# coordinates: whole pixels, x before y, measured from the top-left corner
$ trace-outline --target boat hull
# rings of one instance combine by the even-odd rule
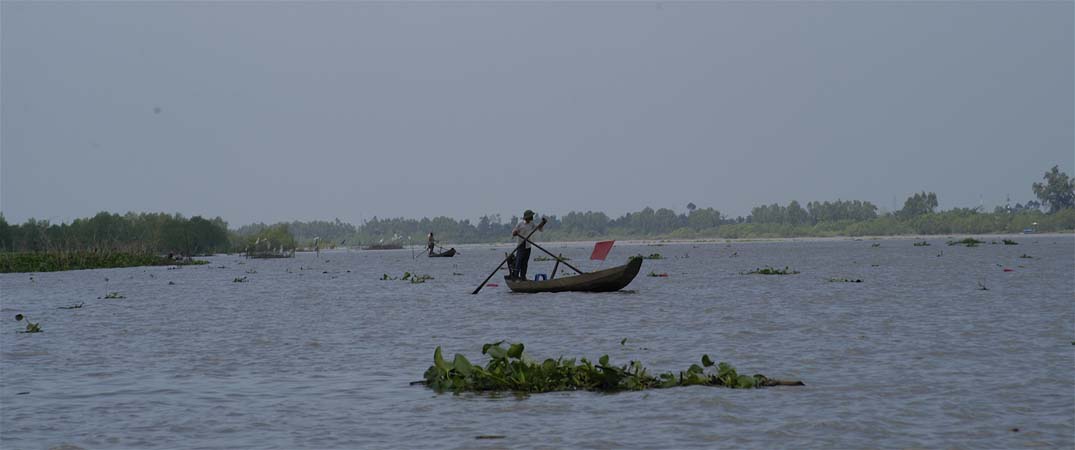
[[[613,292],[624,288],[636,277],[640,269],[642,262],[642,258],[633,258],[625,265],[594,272],[556,279],[544,281],[516,280],[505,277],[505,281],[511,291],[521,293],[560,292],[572,291],[577,292]]]
[[[455,256],[456,252],[455,248],[451,248],[441,253],[434,253],[427,255],[430,257],[451,257]]]

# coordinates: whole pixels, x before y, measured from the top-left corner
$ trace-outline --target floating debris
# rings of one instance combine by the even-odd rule
[[[1019,257],[1019,258],[1026,259],[1034,259],[1034,257],[1024,253],[1020,256]]]
[[[837,278],[830,278],[829,277],[828,282],[834,282],[855,283],[861,283],[864,281],[861,279]]]
[[[33,333],[42,332],[39,323],[31,323],[27,317],[26,320],[27,324],[24,333]],[[25,317],[23,314],[16,314],[15,320],[21,322]]]
[[[665,259],[661,254],[657,253],[653,253],[647,256],[639,254],[631,257],[632,258],[641,258],[644,260],[658,260]]]
[[[740,272],[741,275],[753,274],[766,275],[784,275],[799,274],[799,271],[792,270],[787,266],[783,269],[774,268],[769,266],[762,268],[757,268],[753,270],[746,272]]]
[[[652,271],[648,273],[647,276],[652,277],[667,277],[669,276],[668,273],[657,273]]]
[[[470,363],[462,354],[456,354],[450,363],[443,358],[441,347],[437,347],[434,353],[434,363],[425,371],[424,380],[411,383],[425,385],[437,391],[468,392],[510,391],[532,393],[581,390],[607,392],[634,391],[647,389],[697,385],[733,388],[752,388],[787,385],[803,385],[802,381],[787,381],[771,379],[759,374],[742,376],[728,363],[715,363],[707,354],[701,357],[702,366],[695,364],[677,374],[668,372],[652,376],[637,360],[621,366],[611,365],[607,354],[602,356],[594,363],[582,357],[577,365],[575,359],[547,359],[540,363],[523,354],[523,343],[510,344],[505,350],[502,341],[483,345],[482,353],[491,359],[484,367]],[[709,367],[715,368],[707,373]]]
[[[430,275],[425,275],[413,274],[409,272],[405,272],[400,278],[392,277],[387,274],[383,274],[381,280],[385,280],[392,281],[392,280],[409,281],[413,284],[423,283],[428,280],[432,280],[435,278]]]
[[[82,308],[82,307],[84,304],[84,302],[79,304],[70,306],[63,306],[56,308],[59,309],[75,309]]]
[[[1019,245],[1018,242],[1011,240],[1007,239],[1003,239],[1003,241],[1002,241],[1004,245]]]
[[[881,246],[881,244],[879,243],[873,243],[871,247],[876,248]]]
[[[103,298],[104,299],[122,299],[127,298],[119,292],[108,292]],[[100,300],[102,297],[99,297]]]
[[[985,242],[974,239],[972,238],[966,238],[959,241],[947,241],[947,245],[951,246],[958,245],[964,245],[967,247],[974,247]]]
[[[241,277],[237,277],[233,279],[233,283],[241,283],[246,282],[248,281],[247,276],[243,276]]]
[[[982,281],[977,281],[979,288],[978,290],[986,291],[990,290],[986,287]]]

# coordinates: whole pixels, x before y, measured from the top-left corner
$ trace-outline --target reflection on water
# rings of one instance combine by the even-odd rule
[[[947,247],[939,237],[932,247],[914,247],[913,240],[831,241],[670,244],[659,247],[617,245],[607,262],[587,261],[589,245],[549,245],[588,271],[617,265],[629,255],[660,252],[668,259],[648,260],[626,294],[510,294],[503,285],[468,294],[499,262],[489,246],[459,246],[456,258],[412,258],[412,251],[336,251],[284,260],[244,260],[235,256],[217,256],[210,265],[169,270],[162,267],[0,275],[3,320],[0,324],[0,443],[5,448],[46,448],[67,443],[88,448],[250,447],[267,448],[488,447],[706,448],[869,447],[1072,447],[1075,430],[1073,328],[1073,239],[1069,236],[1017,237],[1018,246]],[[655,371],[682,370],[705,352],[746,372],[804,381],[808,386],[744,391],[698,387],[607,395],[582,392],[533,395],[439,395],[408,382],[420,379],[437,345],[479,363],[481,344],[503,339],[524,342],[532,356],[637,359]],[[13,314],[22,312],[41,324],[44,333],[22,334]],[[764,266],[792,268],[798,275],[739,275]],[[434,276],[421,284],[380,279],[409,272]],[[552,262],[531,262],[531,274],[551,271]],[[100,299],[108,290],[122,293],[124,299]],[[832,279],[862,279],[864,283],[833,283]],[[668,273],[669,277],[646,277],[649,271]],[[58,309],[84,302],[82,309]]]

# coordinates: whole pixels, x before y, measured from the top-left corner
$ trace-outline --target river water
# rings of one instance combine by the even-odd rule
[[[507,247],[461,246],[457,258],[413,258],[411,250],[301,253],[292,259],[250,260],[220,254],[206,266],[136,268],[0,275],[3,320],[0,325],[0,446],[6,449],[87,448],[677,448],[1072,448],[1075,444],[1075,241],[1071,236],[1011,236],[1020,245],[984,244],[974,248],[944,245],[945,238],[927,238],[931,246],[914,247],[911,239],[685,243],[616,245],[607,262],[587,261],[591,244],[549,245],[584,270],[612,267],[634,254],[660,253],[667,259],[646,261],[627,293],[511,294],[498,274],[478,296],[469,294],[499,261]],[[439,394],[408,383],[422,378],[437,345],[479,363],[481,344],[501,340],[524,342],[533,358],[610,356],[615,364],[637,359],[653,371],[682,371],[706,353],[745,372],[805,381],[805,386],[746,390],[694,387],[611,394],[581,392],[516,395]],[[422,284],[380,280],[383,274],[398,276],[407,271],[435,277]],[[767,265],[801,271],[797,275],[769,276],[740,274]],[[25,326],[11,319],[18,312],[41,324],[43,333],[18,333]],[[531,274],[551,271],[551,262],[531,262]],[[830,278],[863,279],[862,283],[829,282]],[[123,299],[98,299],[108,292],[120,292]]]

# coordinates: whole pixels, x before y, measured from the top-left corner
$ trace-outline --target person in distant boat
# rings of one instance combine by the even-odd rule
[[[427,244],[428,254],[433,256],[434,252],[435,242],[434,235],[431,231],[428,235]]]
[[[512,234],[513,238],[517,237],[519,242],[515,254],[515,263],[513,267],[514,271],[510,276],[517,279],[526,279],[528,263],[531,251],[531,244],[522,238],[526,237],[530,237],[535,230],[542,231],[547,221],[544,217],[540,223],[535,225],[533,222],[534,214],[533,210],[526,210],[523,215],[523,221],[518,223],[512,230]]]

